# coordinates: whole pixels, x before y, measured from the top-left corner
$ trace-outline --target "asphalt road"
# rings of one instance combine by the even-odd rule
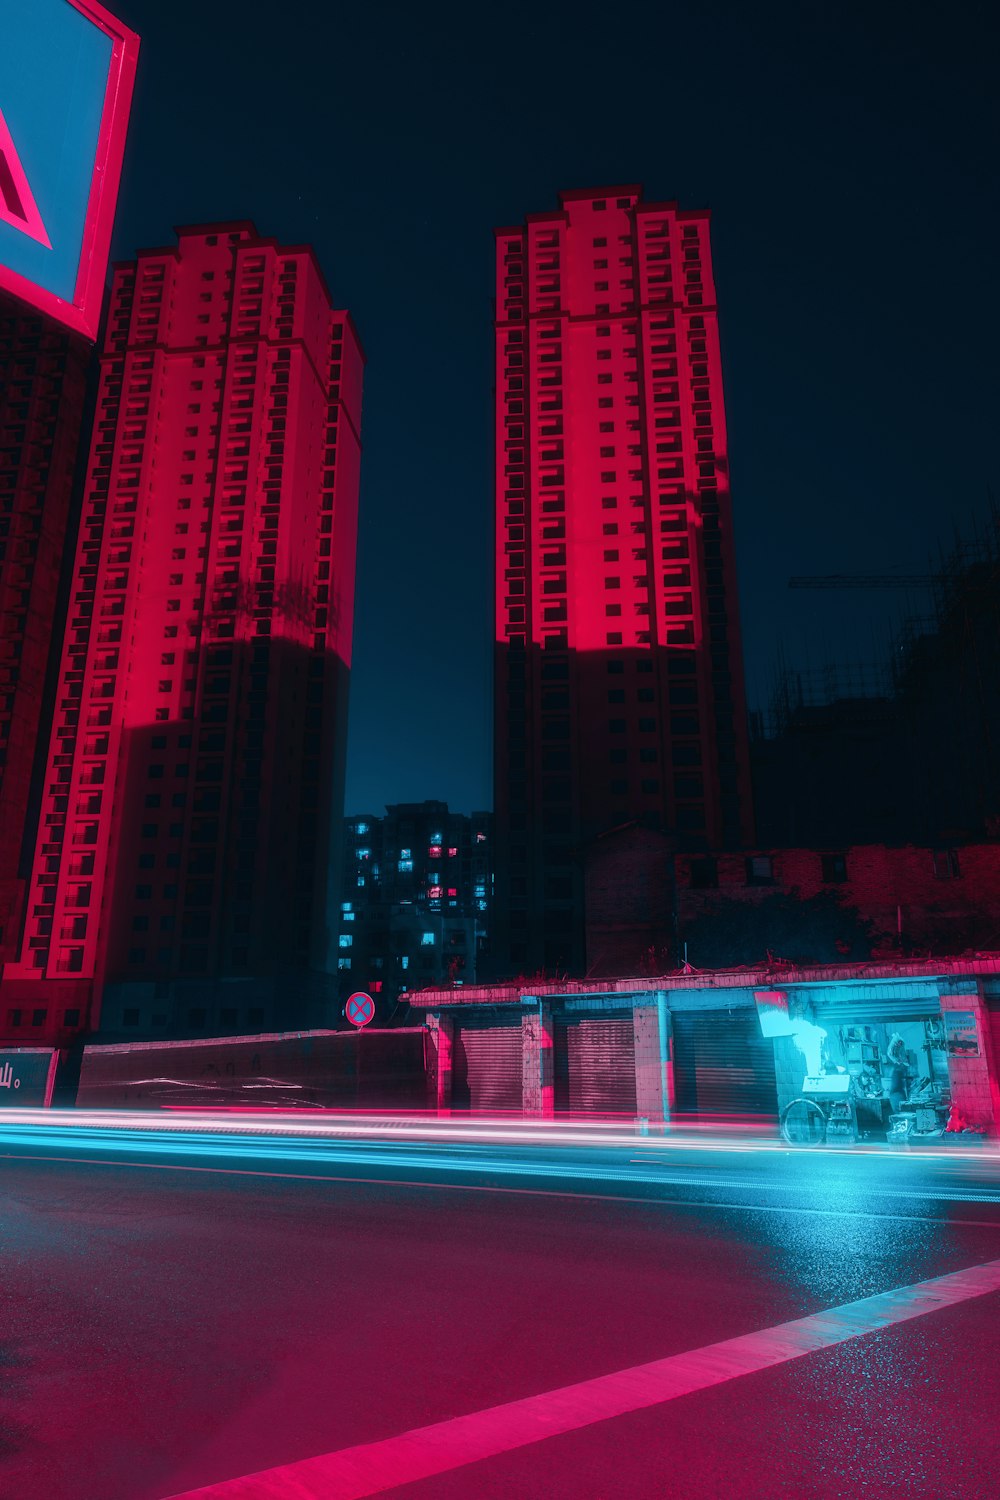
[[[643,1500],[769,1500],[773,1497],[988,1500],[1000,1493],[1000,1290],[1000,1158],[988,1152],[930,1157],[884,1152],[789,1152],[761,1142],[523,1139],[411,1138],[396,1127],[325,1139],[234,1121],[239,1134],[101,1131],[76,1132],[0,1119],[0,1497],[4,1500],[161,1500],[209,1485],[214,1500],[383,1494],[406,1500]],[[316,1471],[302,1461],[382,1443]],[[811,1317],[869,1297],[877,1301],[818,1320]],[[976,1286],[955,1274],[984,1266]],[[491,1417],[492,1407],[542,1399]],[[705,1347],[741,1338],[727,1355]],[[888,1304],[880,1293],[916,1288]],[[428,1437],[399,1436],[446,1423]],[[240,1488],[235,1479],[277,1470]]]

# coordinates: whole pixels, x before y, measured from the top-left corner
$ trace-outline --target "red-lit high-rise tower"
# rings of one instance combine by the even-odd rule
[[[524,225],[497,231],[496,330],[496,639],[495,788],[497,879],[495,927],[498,965],[514,972],[581,971],[583,964],[583,864],[590,841],[633,820],[696,848],[741,843],[751,832],[749,770],[722,383],[708,214],[643,201],[639,187],[563,193],[558,211],[528,215]]]
[[[0,300],[0,961],[17,953],[24,883],[21,862],[31,804],[31,782],[42,718],[44,693],[83,414],[89,349],[84,340],[4,295]]]
[[[106,1030],[211,1029],[297,1023],[295,975],[335,967],[339,870],[331,871],[332,847],[341,826],[347,695],[353,617],[363,357],[348,314],[333,308],[311,249],[283,247],[242,222],[180,230],[176,247],[146,251],[115,271],[100,359],[100,383],[22,946],[3,974],[5,1032],[60,1038],[95,1025],[104,998]]]

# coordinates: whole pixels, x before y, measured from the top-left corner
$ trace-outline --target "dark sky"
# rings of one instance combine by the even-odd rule
[[[987,505],[995,470],[998,340],[995,56],[991,3],[923,5],[822,0],[609,4],[509,0],[501,6],[232,0],[111,0],[144,40],[114,255],[168,241],[172,225],[245,216],[287,243],[314,242],[336,301],[352,309],[368,356],[347,809],[378,811],[384,802],[439,797],[464,810],[490,805],[491,361],[492,228],[555,206],[559,189],[641,181],[648,196],[712,210],[733,469],[747,669],[752,703],[765,698],[780,647],[796,666],[872,655],[900,594],[789,592],[791,573],[923,571],[930,550]]]

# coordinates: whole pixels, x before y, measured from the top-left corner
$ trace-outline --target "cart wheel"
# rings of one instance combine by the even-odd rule
[[[814,1145],[824,1143],[827,1129],[827,1119],[822,1109],[811,1098],[799,1097],[790,1102],[781,1113],[780,1124],[782,1137],[790,1145]]]

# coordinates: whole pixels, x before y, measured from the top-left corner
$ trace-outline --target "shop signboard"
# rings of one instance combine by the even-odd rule
[[[762,1037],[772,1039],[795,1034],[795,1027],[789,1020],[788,997],[785,992],[773,990],[754,990],[754,996]]]
[[[0,1108],[17,1108],[48,1107],[51,1103],[59,1052],[50,1048],[0,1048]]]
[[[943,1016],[948,1054],[954,1056],[978,1056],[980,1051],[976,1017],[972,1011],[954,1011],[948,1010],[943,1012]]]
[[[93,340],[97,334],[140,39],[95,0],[0,0],[0,289]]]

